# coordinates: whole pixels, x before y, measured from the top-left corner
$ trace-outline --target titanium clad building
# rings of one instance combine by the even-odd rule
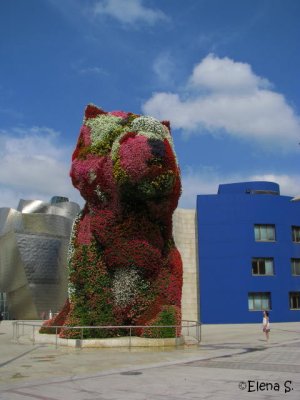
[[[49,311],[55,312],[61,309],[67,296],[67,252],[73,220],[81,208],[75,203],[69,202],[67,198],[55,196],[47,203],[37,200],[30,201],[21,200],[17,210],[9,208],[0,208],[0,311],[4,313],[5,318],[26,319],[39,319],[43,317],[48,317]]]
[[[202,323],[247,323],[258,322],[262,320],[261,310],[271,310],[270,317],[272,322],[291,322],[300,320],[300,202],[288,196],[281,196],[279,185],[271,182],[245,182],[220,185],[217,195],[197,195],[197,204],[200,303],[200,318]]]

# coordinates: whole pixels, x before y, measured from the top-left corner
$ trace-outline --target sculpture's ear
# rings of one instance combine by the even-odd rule
[[[171,133],[170,121],[161,121],[162,124],[167,127],[170,133]]]
[[[106,112],[96,106],[92,104],[88,104],[85,110],[85,117],[86,121],[88,119],[94,118],[99,115],[103,114],[107,114]]]

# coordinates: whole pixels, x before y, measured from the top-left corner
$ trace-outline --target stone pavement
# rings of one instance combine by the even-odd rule
[[[166,349],[92,349],[56,348],[52,345],[33,345],[25,340],[22,344],[12,343],[12,327],[10,321],[3,321],[0,326],[0,400],[24,400],[28,399],[51,400],[130,400],[225,399],[300,399],[300,323],[272,324],[270,342],[267,344],[261,331],[261,326],[257,324],[245,325],[206,325],[202,327],[202,341],[200,346],[190,346]]]

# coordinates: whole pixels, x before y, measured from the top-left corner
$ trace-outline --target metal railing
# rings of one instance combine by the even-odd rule
[[[45,328],[55,330],[55,333],[50,335],[55,335],[55,347],[59,347],[59,335],[61,330],[75,330],[80,331],[80,338],[72,338],[76,340],[76,347],[82,348],[83,341],[86,339],[112,339],[117,337],[115,336],[99,337],[99,336],[84,338],[84,331],[88,329],[91,330],[114,330],[121,329],[129,332],[127,335],[122,336],[122,338],[128,337],[128,347],[132,348],[132,339],[137,335],[133,335],[137,329],[151,330],[154,329],[174,329],[174,335],[166,337],[148,337],[143,336],[143,338],[152,339],[164,339],[175,338],[175,345],[178,346],[181,338],[184,337],[189,337],[195,340],[195,344],[199,344],[201,341],[201,323],[197,321],[192,321],[184,320],[181,325],[155,325],[151,326],[147,325],[103,326],[45,326]],[[35,345],[37,332],[43,325],[44,321],[17,320],[12,322],[13,326],[13,340],[19,343],[19,339],[23,336],[27,336],[29,335],[33,345]]]

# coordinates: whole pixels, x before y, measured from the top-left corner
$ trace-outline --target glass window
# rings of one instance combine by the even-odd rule
[[[296,310],[300,309],[300,292],[291,292],[289,293],[290,305],[290,309],[292,310]]]
[[[254,300],[252,296],[248,296],[248,308],[249,310],[253,310],[254,308]]]
[[[300,227],[298,226],[292,226],[292,241],[296,243],[300,243]]]
[[[255,241],[275,241],[275,225],[260,225],[256,224],[254,227],[255,239]]]
[[[273,258],[253,258],[252,261],[252,275],[265,275],[270,276],[274,275],[274,265]]]
[[[270,302],[269,297],[265,296],[262,296],[261,303],[261,309],[263,310],[267,310],[270,308],[270,304],[269,306]]]
[[[250,311],[257,311],[270,310],[271,308],[271,296],[270,292],[252,292],[248,294],[248,306]]]
[[[292,258],[291,261],[292,276],[293,275],[300,276],[300,259],[296,258]]]

